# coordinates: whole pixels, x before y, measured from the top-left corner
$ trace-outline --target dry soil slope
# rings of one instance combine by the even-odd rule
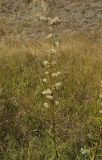
[[[59,16],[61,18],[62,22],[59,28],[55,31],[60,33],[62,32],[66,33],[66,32],[80,32],[80,33],[89,33],[90,32],[92,35],[93,33],[97,34],[99,37],[102,37],[102,0],[57,0],[55,1],[55,4],[53,4],[52,0],[46,0],[49,3],[49,7],[47,9],[48,16]],[[2,22],[3,21],[4,24],[4,21],[5,21],[5,24],[7,24],[6,30],[7,33],[6,34],[9,33],[10,34],[14,33],[14,34],[22,34],[22,32],[24,33],[30,37],[34,36],[34,37],[44,36],[45,34],[44,28],[45,26],[37,21],[36,17],[34,17],[36,15],[36,13],[40,12],[40,3],[41,1],[37,0],[37,1],[33,0],[28,6],[23,4],[23,2],[22,3],[19,3],[19,0],[17,4],[17,1],[13,1],[12,5],[10,6],[10,1],[12,1],[12,0],[9,1],[9,2],[6,1],[6,8],[3,10],[3,13],[2,10],[0,11],[0,20]],[[1,29],[1,33],[3,29],[3,32],[5,32],[4,30],[4,27],[1,26],[0,29]],[[7,9],[8,6],[9,6],[10,9]],[[5,17],[6,21],[3,18]],[[9,5],[7,5],[7,3],[9,3]],[[13,17],[12,19],[11,17]],[[4,33],[3,35],[5,35]]]

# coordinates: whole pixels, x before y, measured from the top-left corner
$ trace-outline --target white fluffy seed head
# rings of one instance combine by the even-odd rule
[[[102,99],[102,94],[100,94],[100,98]]]
[[[51,88],[50,90],[49,88],[45,90],[41,93],[44,95],[48,95],[52,94]]]
[[[59,17],[55,17],[54,19],[57,23],[58,22],[60,21]]]
[[[102,87],[102,79],[100,83],[101,89]]]
[[[47,34],[47,39],[49,39],[53,38],[53,34],[49,34],[48,36]]]
[[[61,22],[59,18],[57,17],[53,18],[55,19],[50,19],[49,21],[49,25],[55,25],[60,23]]]
[[[58,47],[59,47],[59,42],[55,42],[55,46]]]
[[[45,77],[43,80],[44,83],[47,83],[47,79]]]
[[[49,95],[46,95],[46,98],[50,100],[53,100],[53,96]]]
[[[47,18],[43,16],[38,17],[41,19],[39,20],[42,20],[46,22],[47,20]]]
[[[48,65],[48,61],[46,59],[43,63],[44,66]]]
[[[59,71],[58,70],[57,75],[61,75],[61,72]]]
[[[62,73],[58,71],[59,72],[53,73],[51,75],[52,77],[56,77],[60,75]]]
[[[46,70],[45,75],[48,75],[50,73],[47,71]]]
[[[56,89],[59,89],[62,83],[60,82],[56,83],[55,84]]]
[[[102,114],[102,110],[100,110],[99,113]]]
[[[45,108],[49,108],[49,104],[46,102],[45,101],[44,106]]]
[[[53,77],[57,77],[59,75],[56,73],[52,73],[51,76]]]

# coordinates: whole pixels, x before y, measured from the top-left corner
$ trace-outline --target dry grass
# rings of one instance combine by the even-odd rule
[[[21,41],[17,42],[13,41],[13,43],[3,40],[0,45],[0,104],[1,108],[0,113],[0,158],[3,160],[24,160],[22,159],[31,160],[47,160],[53,159],[53,143],[51,140],[51,125],[52,123],[49,117],[50,111],[45,110],[43,106],[43,101],[41,93],[43,89],[42,80],[44,71],[42,65],[44,58],[50,56],[45,53],[45,49],[49,48],[49,44],[46,42],[27,42]],[[100,83],[102,76],[102,57],[101,55],[102,51],[102,47],[98,44],[93,41],[82,35],[75,35],[69,36],[60,39],[61,43],[60,50],[57,56],[57,64],[56,69],[61,70],[62,76],[63,86],[58,94],[60,105],[56,110],[56,125],[57,139],[58,151],[60,155],[60,160],[74,160],[72,159],[81,160],[87,160],[80,154],[80,150],[84,145],[89,149],[93,147],[93,143],[97,140],[95,135],[100,125],[93,121],[94,117],[99,116],[100,102],[99,97]]]

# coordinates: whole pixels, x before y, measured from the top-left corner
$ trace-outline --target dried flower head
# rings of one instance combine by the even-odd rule
[[[49,88],[45,90],[41,93],[44,95],[48,95],[52,94],[51,88],[50,90]]]
[[[52,73],[51,76],[53,77],[57,77],[58,76],[57,73]]]
[[[43,80],[44,83],[47,83],[47,79],[45,77]]]
[[[43,63],[43,65],[46,65],[44,66],[48,65],[48,61],[46,59]]]
[[[102,114],[102,110],[100,110],[99,113]]]
[[[84,148],[81,148],[81,154],[84,155],[90,155],[90,150],[88,149],[84,146]]]
[[[56,89],[59,89],[62,83],[60,82],[56,83],[55,84]]]
[[[58,71],[59,72],[53,73],[51,75],[52,77],[56,77],[60,75],[62,73]]]
[[[53,18],[55,19],[50,19],[49,24],[50,25],[56,25],[60,23],[61,22],[59,18],[57,17]]]
[[[61,75],[61,72],[59,71],[58,70],[57,75]]]
[[[46,102],[45,101],[44,106],[45,108],[49,108],[50,107],[48,103]]]
[[[48,36],[47,34],[47,39],[49,39],[53,38],[53,34],[49,34]]]
[[[47,18],[43,16],[38,17],[41,19],[39,20],[42,20],[46,22],[47,20]]]
[[[102,94],[100,94],[100,98],[102,99]]]
[[[55,42],[55,46],[58,47],[59,47],[59,42]]]
[[[45,75],[48,75],[50,73],[47,71],[46,70]]]
[[[46,95],[46,98],[50,100],[53,100],[54,97],[50,95]]]
[[[102,87],[102,79],[100,83],[101,89]]]

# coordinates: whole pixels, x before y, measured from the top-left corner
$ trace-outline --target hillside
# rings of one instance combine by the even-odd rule
[[[46,14],[50,17],[54,17],[57,16],[61,18],[61,24],[56,32],[61,33],[84,33],[89,34],[93,36],[94,35],[96,39],[100,39],[102,36],[102,1],[100,0],[83,0],[85,1],[79,0],[56,0],[55,5],[52,0],[48,0],[49,5],[44,4],[47,8]],[[23,34],[30,38],[39,38],[39,35],[43,37],[44,37],[45,33],[45,28],[44,24],[40,23],[38,17],[38,13],[43,14],[41,4],[39,0],[37,1],[32,1],[29,3],[23,1],[23,0],[19,2],[20,1],[10,0],[9,2],[6,0],[5,1],[1,1],[0,18],[0,35],[3,36],[9,36],[13,35],[18,36]]]
[[[102,160],[102,0],[23,0],[0,0],[0,160]]]

